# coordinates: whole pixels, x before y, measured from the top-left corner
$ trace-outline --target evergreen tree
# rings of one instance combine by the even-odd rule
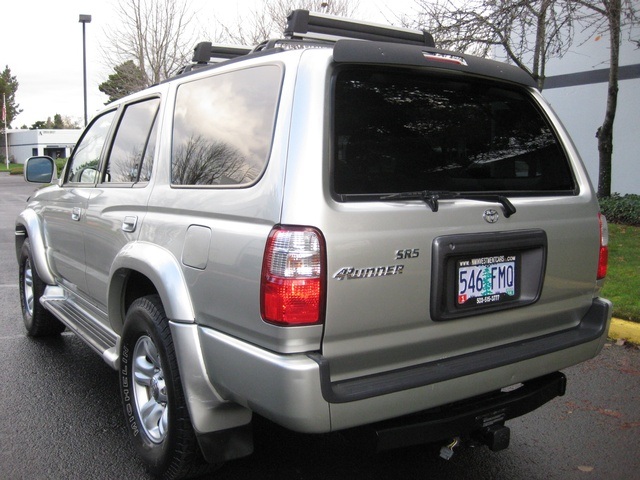
[[[4,94],[6,101],[6,125],[9,129],[13,120],[13,119],[22,112],[18,104],[15,103],[15,96],[19,84],[15,76],[12,76],[10,69],[7,64],[4,71],[0,75],[0,96]],[[3,100],[0,97],[0,102]],[[4,129],[4,124],[2,126]]]
[[[125,96],[143,89],[147,86],[147,79],[145,74],[131,59],[113,68],[115,73],[109,75],[108,80],[99,85],[99,90],[109,96],[109,103],[119,99]]]

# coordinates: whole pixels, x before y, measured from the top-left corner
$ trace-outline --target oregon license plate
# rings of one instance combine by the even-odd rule
[[[496,304],[515,299],[517,293],[518,269],[518,260],[516,255],[497,255],[493,256],[470,258],[457,261],[456,269],[457,277],[457,292],[456,304],[460,307],[465,307]]]

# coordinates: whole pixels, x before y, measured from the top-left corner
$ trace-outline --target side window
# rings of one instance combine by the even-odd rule
[[[80,141],[75,149],[72,157],[69,161],[68,172],[66,181],[70,183],[78,183],[93,184],[97,180],[100,166],[100,157],[111,125],[115,116],[115,110],[104,114],[93,121],[91,125],[85,131]]]
[[[155,142],[156,130],[155,126],[160,99],[154,98],[126,106],[118,127],[108,159],[104,183],[133,183],[139,181],[148,181],[151,173]]]
[[[178,89],[174,115],[172,161],[172,185],[247,185],[257,180],[264,170],[270,151],[280,90],[282,71],[277,65],[267,65],[213,76],[183,84]]]
[[[155,153],[158,125],[158,116],[156,113],[156,118],[153,123],[153,127],[149,136],[149,140],[143,156],[138,179],[139,182],[149,182],[153,168],[153,162],[155,157]]]

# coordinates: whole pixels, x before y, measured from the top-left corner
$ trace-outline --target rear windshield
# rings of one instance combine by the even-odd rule
[[[411,70],[382,71],[364,68],[350,68],[338,72],[335,85],[333,187],[335,194],[363,196],[414,191],[497,192],[513,195],[544,194],[575,194],[575,184],[565,153],[547,119],[526,91],[485,81],[429,75]]]

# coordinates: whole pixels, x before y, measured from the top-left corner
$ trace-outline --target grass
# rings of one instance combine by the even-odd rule
[[[609,224],[609,263],[606,281],[602,296],[611,300],[614,304],[614,316],[624,320],[629,320],[640,323],[640,227],[636,227],[614,224]]]
[[[22,175],[23,169],[23,165],[19,164],[14,164],[10,163],[9,165],[9,169],[7,171],[6,163],[3,161],[0,165],[0,172],[5,172],[9,171],[12,175]]]
[[[17,164],[9,163],[9,169],[7,170],[4,160],[0,165],[0,173],[9,171],[13,175],[23,175],[23,164]],[[59,158],[55,160],[57,166],[58,174],[59,175],[67,160],[66,158]]]

